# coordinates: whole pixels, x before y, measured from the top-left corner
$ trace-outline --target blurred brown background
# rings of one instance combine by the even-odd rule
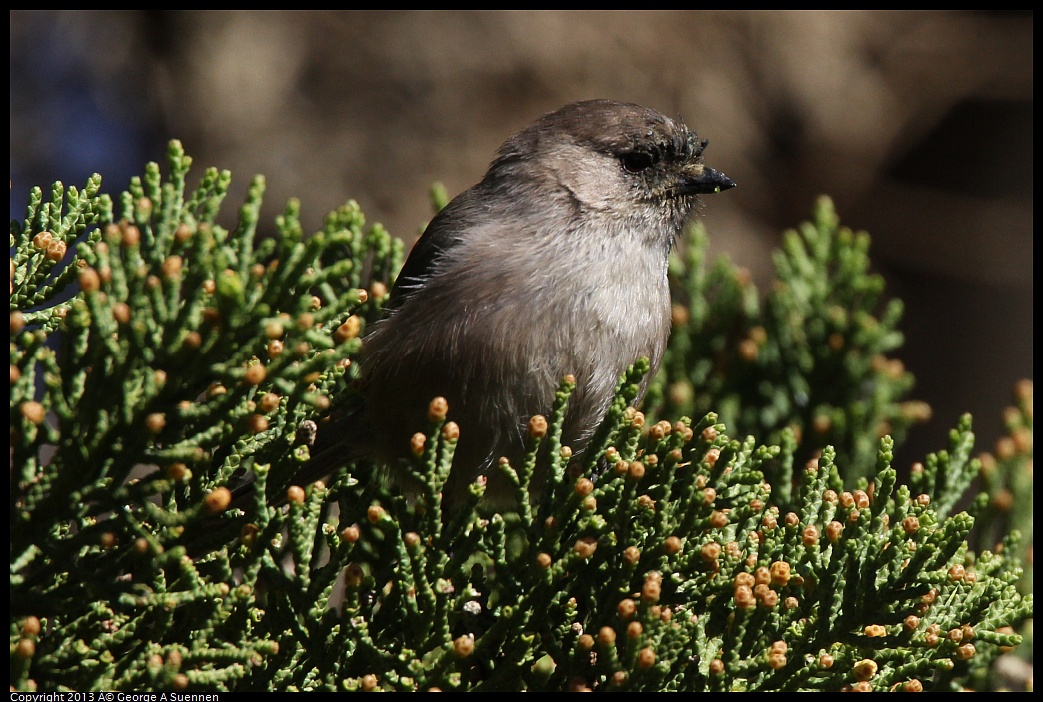
[[[871,12],[397,12],[11,11],[11,217],[21,217],[29,187],[59,180],[80,186],[91,172],[102,172],[108,192],[117,192],[150,160],[163,161],[167,139],[180,138],[197,165],[230,168],[237,182],[227,206],[229,219],[254,172],[267,175],[269,220],[292,195],[302,199],[306,228],[317,229],[325,212],[353,197],[370,217],[410,240],[431,215],[428,187],[440,179],[452,196],[476,181],[505,136],[565,102],[599,96],[634,101],[680,117],[712,142],[706,161],[735,179],[741,187],[708,201],[705,216],[715,248],[751,269],[762,284],[771,273],[769,254],[782,229],[808,219],[816,195],[831,194],[845,223],[872,233],[874,262],[906,304],[904,361],[919,379],[915,396],[932,403],[935,419],[915,432],[898,457],[905,464],[945,445],[947,431],[964,410],[974,413],[980,449],[992,447],[1015,380],[1032,376],[1032,12]]]

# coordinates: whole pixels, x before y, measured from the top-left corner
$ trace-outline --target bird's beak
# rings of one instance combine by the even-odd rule
[[[724,174],[714,169],[700,165],[698,174],[688,175],[685,179],[685,188],[688,192],[696,194],[713,194],[732,188],[737,185],[733,180]]]

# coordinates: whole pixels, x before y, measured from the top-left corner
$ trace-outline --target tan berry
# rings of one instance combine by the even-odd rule
[[[412,454],[417,457],[421,456],[424,452],[427,437],[423,433],[417,432],[412,437],[410,441],[410,449]]]
[[[831,543],[837,543],[844,530],[844,525],[837,521],[832,521],[826,528],[826,536]]]
[[[97,272],[91,268],[85,268],[79,272],[78,279],[81,289],[85,292],[95,292],[100,288],[101,280]]]
[[[734,593],[734,600],[739,608],[748,609],[756,606],[756,601],[752,589],[749,587],[744,585],[735,588]]]
[[[597,638],[598,642],[602,647],[607,648],[615,644],[617,636],[616,632],[612,627],[605,626],[600,629]]]
[[[358,316],[352,315],[343,323],[338,327],[334,333],[334,338],[338,343],[342,343],[351,339],[358,337],[361,327],[361,321]]]
[[[382,520],[386,515],[386,511],[379,505],[371,505],[367,510],[367,518],[372,524],[376,524]]]
[[[240,542],[248,548],[252,547],[256,542],[257,536],[259,532],[259,528],[256,524],[248,523],[241,528],[240,537]]]
[[[453,645],[454,655],[458,658],[467,658],[473,653],[475,645],[474,636],[467,634],[456,638]]]
[[[297,504],[303,504],[305,500],[305,491],[301,486],[291,485],[287,490],[287,498],[289,502]]]
[[[653,425],[649,428],[649,437],[655,440],[661,440],[670,434],[671,426],[668,421],[663,420]]]
[[[360,530],[357,524],[355,524],[345,528],[341,533],[341,537],[348,543],[354,543],[358,541],[361,536]]]
[[[647,669],[652,667],[656,661],[656,655],[654,651],[650,646],[639,650],[637,657],[637,664],[639,668]]]
[[[445,423],[442,429],[442,435],[445,440],[452,442],[458,440],[460,436],[460,428],[458,424],[452,421],[450,421]]]
[[[592,537],[585,537],[577,540],[574,545],[574,551],[580,558],[585,560],[593,556],[597,548],[598,543],[596,539]]]
[[[244,382],[249,385],[256,386],[265,380],[267,373],[265,366],[259,363],[255,362],[247,366],[244,376]]]
[[[269,420],[263,415],[254,413],[249,416],[247,422],[248,430],[253,434],[258,434],[268,430],[269,426]]]
[[[905,532],[906,533],[911,535],[917,532],[919,528],[919,522],[917,517],[911,515],[904,518],[902,522],[902,527]]]
[[[658,602],[661,595],[661,584],[659,581],[652,579],[646,579],[642,587],[642,599],[647,602]]]
[[[55,239],[52,233],[48,231],[44,231],[35,235],[32,240],[33,246],[38,249],[45,250],[50,243]]]
[[[46,413],[42,404],[35,401],[27,401],[19,404],[19,410],[22,416],[31,423],[38,426],[43,423]]]
[[[578,639],[577,643],[580,648],[585,651],[588,651],[594,647],[595,641],[593,636],[589,634],[582,634]]]
[[[771,564],[771,581],[773,585],[783,586],[787,585],[791,576],[791,569],[789,564],[781,561],[776,561]]]
[[[1012,492],[1006,489],[1000,488],[991,496],[991,503],[997,510],[1005,512],[1009,511],[1014,506],[1014,497]]]
[[[873,677],[878,671],[878,666],[876,662],[871,659],[862,659],[855,664],[852,671],[857,681],[867,681]]]
[[[690,318],[688,308],[679,304],[675,304],[671,306],[671,322],[674,327],[681,327],[688,323]]]
[[[370,295],[378,301],[383,299],[387,294],[387,286],[383,283],[379,281],[374,281],[370,287]]]
[[[552,564],[552,557],[546,553],[542,552],[537,555],[536,560],[537,564],[541,569],[545,569],[549,568]]]
[[[583,497],[590,495],[594,488],[593,482],[586,478],[581,478],[576,481],[574,488],[576,494]]]
[[[864,632],[867,637],[874,638],[882,637],[886,636],[886,631],[885,626],[874,624],[872,625],[868,625],[864,628]]]
[[[261,396],[258,405],[262,412],[268,413],[273,411],[279,407],[281,400],[281,396],[272,392],[268,392]]]
[[[628,478],[636,481],[642,479],[645,474],[645,465],[639,461],[633,461],[628,464],[627,471]]]
[[[715,542],[711,542],[701,546],[700,553],[703,559],[709,562],[716,561],[721,553],[721,545]]]
[[[443,422],[446,418],[449,408],[448,401],[443,397],[439,396],[432,399],[428,406],[428,420],[435,423]]]
[[[219,487],[208,493],[204,499],[204,504],[208,512],[212,514],[218,514],[227,509],[231,502],[231,493],[227,488]]]
[[[45,257],[52,262],[60,262],[65,255],[67,250],[66,243],[60,240],[56,240],[49,243],[46,248]]]
[[[671,555],[675,555],[681,551],[683,547],[682,540],[676,536],[670,536],[665,539],[664,544],[664,550]]]
[[[967,660],[973,657],[976,652],[974,645],[970,643],[965,643],[957,648],[956,653],[957,657],[961,660]]]
[[[637,608],[636,602],[632,599],[627,598],[620,601],[617,606],[617,612],[622,619],[626,621],[632,618],[636,612]]]
[[[187,465],[181,462],[175,462],[166,467],[165,474],[168,479],[178,482],[186,479],[191,476],[191,472],[188,468]]]
[[[186,334],[183,344],[187,349],[197,349],[201,347],[202,343],[202,337],[200,333],[196,331],[192,331]]]
[[[183,268],[183,259],[179,256],[173,255],[166,258],[161,265],[161,270],[165,278],[171,280],[179,276]]]
[[[118,323],[122,325],[129,323],[131,316],[131,310],[128,304],[121,302],[114,304],[112,310],[113,318]]]
[[[722,511],[714,510],[711,514],[709,521],[711,527],[718,529],[721,529],[728,525],[729,521],[727,514]]]
[[[625,562],[630,565],[636,565],[640,559],[640,550],[633,546],[628,546],[623,553],[623,557]]]
[[[755,341],[747,338],[741,340],[738,345],[737,350],[740,357],[747,362],[752,362],[756,360],[758,355],[758,347]]]
[[[804,529],[802,533],[802,542],[807,547],[812,547],[817,545],[819,540],[819,532],[817,526],[813,525],[810,525]]]
[[[30,615],[23,620],[21,630],[23,636],[32,637],[37,636],[41,629],[41,622],[37,617]]]

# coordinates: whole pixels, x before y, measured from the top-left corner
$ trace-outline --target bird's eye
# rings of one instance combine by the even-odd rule
[[[658,153],[654,152],[640,151],[632,151],[621,155],[620,159],[623,169],[630,173],[640,173],[655,165],[658,160]]]

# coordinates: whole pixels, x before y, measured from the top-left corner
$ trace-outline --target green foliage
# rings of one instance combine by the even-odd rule
[[[777,281],[762,301],[747,272],[722,259],[707,267],[705,228],[695,225],[688,247],[671,262],[675,291],[674,326],[662,372],[646,406],[665,416],[698,416],[715,410],[729,426],[776,443],[787,428],[802,436],[803,455],[833,445],[848,477],[872,475],[879,437],[889,435],[900,442],[913,422],[928,417],[930,410],[923,402],[903,401],[914,381],[900,361],[886,356],[900,347],[904,338],[897,328],[903,310],[900,300],[885,301],[883,277],[869,272],[869,236],[840,226],[831,202],[824,197],[818,202],[814,221],[785,234],[782,248],[774,254]]]
[[[1024,547],[1004,524],[969,543],[975,514],[993,515],[1001,489],[1012,489],[1014,454],[1031,465],[1031,443],[986,463],[986,488],[967,513],[952,511],[979,471],[968,417],[953,431],[948,449],[928,457],[904,487],[891,464],[893,440],[917,414],[901,403],[912,379],[884,355],[897,349],[899,305],[882,303],[882,281],[868,273],[867,238],[839,228],[828,201],[820,203],[815,222],[790,235],[777,260],[780,282],[761,305],[751,286],[725,262],[704,272],[705,236],[698,228],[674,271],[679,301],[669,355],[644,414],[630,406],[648,364],[640,361],[621,381],[615,402],[585,457],[560,444],[561,425],[573,386],[566,378],[551,413],[530,423],[532,449],[524,465],[499,467],[518,492],[518,512],[492,515],[480,507],[484,483],[472,485],[469,503],[443,511],[440,497],[460,429],[433,406],[410,463],[420,488],[408,497],[381,479],[380,466],[353,463],[327,484],[292,486],[294,472],[308,457],[308,426],[349,398],[360,332],[375,318],[402,259],[402,246],[350,204],[329,215],[321,232],[304,237],[293,201],[268,239],[256,235],[263,182],[256,178],[233,231],[216,223],[230,175],[210,169],[186,197],[187,156],[172,142],[166,181],[153,163],[121,198],[118,217],[95,177],[82,192],[55,185],[50,202],[34,190],[25,222],[12,222],[11,409],[11,685],[13,690],[684,690],[990,689],[993,664],[1033,611],[1021,580]],[[528,500],[537,451],[547,442],[554,465],[538,499]],[[771,438],[769,444],[729,436],[714,407],[744,430]],[[246,472],[258,487],[246,499],[232,497]],[[1031,389],[1015,423],[1031,432]]]

